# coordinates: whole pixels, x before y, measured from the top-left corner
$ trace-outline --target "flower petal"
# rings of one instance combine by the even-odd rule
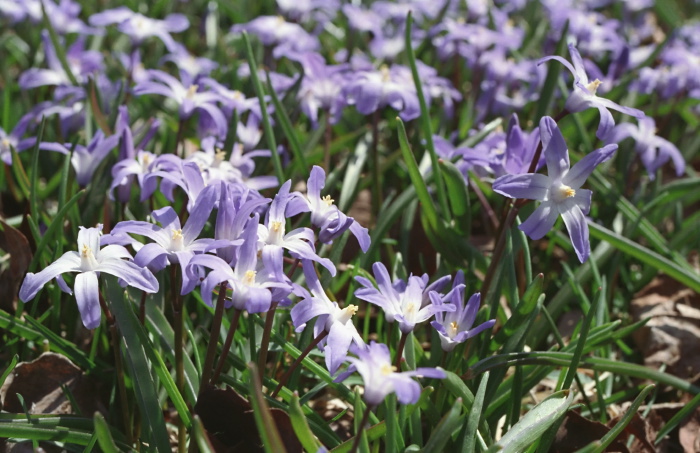
[[[551,230],[558,217],[559,214],[550,201],[545,201],[538,207],[528,219],[519,226],[520,229],[528,235],[531,239],[536,240],[540,239]]]
[[[78,252],[71,251],[66,253],[53,263],[38,273],[27,273],[19,292],[19,297],[24,303],[35,297],[38,292],[42,289],[44,285],[52,279],[57,277],[66,272],[80,272],[80,267],[81,261]]]
[[[101,312],[99,301],[99,295],[98,278],[96,272],[91,271],[78,274],[75,279],[75,283],[74,287],[76,299],[84,326],[89,329],[94,329],[100,324]]]
[[[540,122],[540,132],[543,148],[543,152],[546,160],[548,171],[549,180],[560,180],[569,169],[570,165],[567,146],[561,133],[555,121],[552,118],[544,116]]]
[[[618,147],[615,143],[610,145],[607,145],[590,153],[577,162],[565,176],[562,181],[565,184],[574,189],[580,188],[584,183],[588,177],[597,166],[611,158],[617,149]]]
[[[575,205],[561,213],[576,253],[579,259],[582,263],[586,261],[590,253],[589,232],[585,216],[578,206]]]
[[[547,176],[540,174],[520,174],[518,175],[505,175],[496,179],[493,184],[493,190],[498,193],[507,197],[514,198],[521,198],[535,200],[544,200],[551,184],[550,180]]]

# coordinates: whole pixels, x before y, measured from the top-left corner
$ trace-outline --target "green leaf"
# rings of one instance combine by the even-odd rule
[[[289,414],[293,429],[297,437],[305,450],[309,453],[316,453],[321,446],[321,445],[311,431],[306,418],[300,405],[298,394],[295,392],[292,397],[289,406]]]
[[[562,65],[556,61],[549,61],[548,66],[547,73],[544,84],[540,92],[540,96],[537,105],[535,116],[537,122],[550,111],[550,107],[554,95]],[[569,21],[567,20],[563,29],[555,50],[555,55],[561,55],[567,47],[567,42],[569,25]]]
[[[542,434],[561,417],[565,414],[573,400],[573,392],[566,390],[562,390],[551,395],[537,405],[525,414],[521,420],[517,423],[496,443],[488,450],[488,453],[496,452],[509,453],[520,452],[537,441]]]
[[[264,97],[264,90],[259,78],[257,65],[248,34],[244,31],[242,35],[246,50],[247,59],[250,69],[251,78],[259,103],[262,116],[264,133],[269,150],[270,149],[274,170],[281,186],[285,181],[284,170],[283,170],[280,157],[277,151],[277,146]]]
[[[452,433],[458,428],[462,404],[462,400],[457,398],[450,410],[442,419],[432,433],[430,438],[422,450],[422,453],[440,453],[444,451],[448,441],[450,441]]]
[[[439,165],[443,173],[449,199],[450,207],[452,211],[455,231],[459,234],[468,238],[471,231],[471,207],[467,184],[462,174],[454,164],[448,161],[440,160]]]
[[[68,211],[79,199],[85,192],[85,189],[83,189],[78,192],[59,210],[38,244],[33,258],[28,268],[28,272],[34,272],[39,262],[41,257],[49,242],[49,241],[53,240],[53,237],[63,225],[63,219]]]
[[[438,164],[438,159],[433,140],[433,133],[429,113],[416,63],[414,52],[412,46],[412,26],[413,20],[411,11],[409,11],[407,17],[405,28],[405,44],[406,52],[411,70],[417,96],[419,101],[421,113],[420,119],[424,137],[431,162],[431,166],[437,191],[438,199],[443,213],[447,221],[451,221],[450,212],[448,208],[447,195],[445,191],[444,184],[440,168]]]
[[[197,445],[201,453],[215,453],[215,450],[209,441],[206,431],[199,416],[195,414],[193,422],[193,435]]]
[[[531,314],[537,306],[543,293],[544,274],[538,274],[533,280],[526,290],[521,301],[515,308],[511,316],[500,331],[494,337],[491,341],[489,348],[490,352],[495,352],[500,347],[519,330],[530,328],[526,321],[530,318]]]
[[[308,178],[310,171],[309,167],[307,163],[300,143],[291,121],[283,105],[280,101],[271,83],[269,73],[266,73],[268,87],[271,98],[275,107],[275,114],[289,143],[290,148],[298,167],[299,167],[304,178]]]
[[[584,319],[579,332],[577,345],[573,355],[572,361],[568,368],[565,378],[562,384],[562,388],[570,389],[572,383],[577,372],[578,365],[580,362],[593,319],[598,308],[603,302],[604,304],[605,292],[599,287],[599,293],[595,302],[590,307]]]
[[[461,448],[462,453],[472,453],[476,451],[475,449],[477,437],[478,427],[482,418],[482,409],[487,386],[489,377],[489,372],[485,372],[479,385],[475,399],[471,409],[469,410],[467,418],[467,423],[464,428],[465,432]]]
[[[18,362],[19,358],[17,354],[15,354],[7,367],[0,377],[0,388],[2,387],[6,379],[9,375],[14,369]]]
[[[657,253],[618,234],[601,226],[591,222],[588,226],[592,236],[607,242],[624,253],[638,259],[646,264],[655,268],[665,273],[670,277],[700,293],[700,276],[693,272],[682,267]]]
[[[248,365],[250,372],[249,390],[251,396],[250,400],[259,434],[264,448],[267,453],[285,453],[286,449],[281,439],[279,432],[271,415],[260,386],[261,380],[256,365],[252,362]]]
[[[430,226],[436,228],[440,219],[439,218],[428,190],[423,176],[420,172],[417,162],[413,153],[410,148],[404,125],[400,118],[396,118],[398,127],[400,148],[405,162],[408,168],[409,175],[412,182],[421,205],[422,210],[426,217]]]
[[[145,351],[142,328],[129,303],[125,300],[124,291],[117,283],[116,278],[109,276],[104,279],[106,291],[106,299],[118,325],[123,339],[124,348],[123,353],[126,365],[134,382],[134,389],[144,428],[143,432],[148,434],[150,448],[162,453],[171,453],[169,438],[159,401],[156,381],[151,374],[149,362]]]
[[[112,437],[109,427],[103,416],[98,412],[93,416],[94,423],[94,427],[98,442],[103,452],[108,453],[116,453],[120,452]]]

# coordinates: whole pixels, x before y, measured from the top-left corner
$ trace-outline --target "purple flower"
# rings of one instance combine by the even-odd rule
[[[260,226],[258,233],[260,239],[264,244],[262,252],[263,261],[268,268],[272,269],[276,276],[281,279],[282,274],[283,249],[287,249],[294,257],[315,261],[324,266],[334,277],[337,271],[334,265],[328,258],[322,258],[316,254],[313,244],[314,238],[313,231],[304,227],[295,229],[286,234],[286,215],[287,205],[295,195],[289,193],[292,181],[287,181],[280,189],[273,201],[267,214],[265,224]]]
[[[12,149],[18,152],[28,149],[36,143],[36,139],[34,138],[20,139],[25,133],[29,125],[34,119],[34,115],[28,114],[22,117],[9,134],[0,127],[0,158],[6,165],[12,165]]]
[[[147,266],[155,272],[159,271],[171,263],[179,263],[181,267],[183,295],[189,284],[188,279],[189,275],[186,271],[187,264],[196,253],[202,253],[214,239],[197,239],[207,221],[216,201],[217,191],[214,185],[203,190],[197,199],[194,208],[184,226],[181,227],[180,220],[172,207],[166,207],[153,212],[153,218],[163,224],[163,228],[145,221],[127,221],[119,222],[113,229],[113,234],[126,233],[145,236],[154,241],[141,247],[134,258],[136,263],[141,266]]]
[[[436,291],[429,294],[433,305],[438,306],[445,303],[452,303],[457,309],[452,312],[437,312],[431,325],[439,332],[442,349],[447,352],[451,351],[459,344],[477,335],[485,330],[492,328],[496,321],[492,319],[472,329],[481,301],[480,293],[476,293],[471,296],[465,307],[464,300],[464,293],[465,287],[463,273],[460,271],[455,279],[455,284],[450,292],[442,298]]]
[[[602,82],[597,79],[590,81],[584,67],[583,61],[579,53],[573,44],[569,44],[569,51],[572,59],[573,65],[560,56],[551,56],[545,57],[539,60],[538,64],[548,61],[553,59],[563,64],[574,75],[574,84],[572,93],[569,96],[565,104],[565,109],[572,113],[579,112],[591,108],[596,108],[600,111],[601,118],[596,135],[599,139],[604,140],[609,131],[614,127],[615,123],[609,108],[637,118],[642,118],[646,115],[640,110],[619,105],[613,101],[603,98],[597,96],[596,93],[599,86]]]
[[[311,121],[315,128],[317,125],[319,109],[328,112],[332,123],[336,123],[340,118],[345,101],[342,91],[347,79],[344,73],[348,65],[326,65],[322,56],[317,53],[309,52],[299,56],[298,58],[304,70],[304,75],[297,97],[302,111]]]
[[[272,301],[279,301],[288,295],[291,290],[290,284],[285,280],[277,280],[273,274],[258,261],[258,251],[257,232],[259,217],[257,213],[248,223],[241,237],[241,245],[238,250],[237,260],[234,268],[217,256],[201,254],[193,257],[188,263],[188,274],[189,290],[194,287],[198,274],[195,270],[200,266],[208,267],[212,270],[202,282],[201,291],[203,301],[213,307],[211,296],[214,287],[223,281],[227,281],[232,292],[231,305],[240,310],[244,309],[251,313],[266,312],[270,307]]]
[[[685,161],[682,155],[676,146],[667,140],[656,135],[656,127],[654,119],[649,117],[638,119],[638,125],[636,126],[630,123],[621,123],[614,128],[607,138],[607,143],[618,143],[627,137],[631,138],[636,142],[635,151],[639,154],[643,164],[648,172],[650,180],[654,180],[656,171],[663,165],[671,159],[675,167],[677,176],[681,176],[685,169]]]
[[[398,111],[401,118],[406,121],[417,118],[420,114],[420,109],[418,100],[410,70],[394,64],[391,69],[385,65],[378,70],[364,70],[356,73],[347,84],[345,90],[346,100],[349,105],[354,105],[361,114],[367,115],[388,105]]]
[[[132,255],[121,245],[108,245],[100,249],[100,238],[102,227],[100,224],[97,228],[80,228],[78,235],[78,252],[73,251],[67,252],[57,260],[37,274],[27,273],[19,292],[19,297],[24,303],[33,298],[50,279],[56,278],[60,288],[64,291],[72,294],[71,290],[62,279],[61,274],[69,272],[78,272],[75,281],[74,287],[79,310],[85,327],[89,329],[97,328],[100,321],[100,312],[98,278],[100,271],[117,277],[127,284],[147,292],[153,293],[158,291],[158,282],[149,270],[141,267],[130,261]]]
[[[492,183],[494,191],[507,197],[538,200],[542,202],[533,213],[519,228],[534,240],[540,239],[553,227],[556,220],[561,215],[569,233],[573,246],[580,261],[585,262],[590,254],[589,233],[585,215],[589,212],[592,194],[590,190],[580,188],[596,166],[612,157],[618,145],[608,145],[592,152],[586,156],[570,169],[570,165],[567,146],[562,135],[553,119],[545,116],[540,122],[540,131],[548,172],[547,176],[535,173],[501,176]]]
[[[273,55],[275,58],[279,58],[305,52],[317,50],[320,46],[317,38],[306,31],[299,24],[288,22],[281,16],[261,16],[245,24],[239,24],[232,27],[231,32],[235,34],[245,31],[257,36],[265,46],[274,46]]]
[[[367,251],[371,241],[367,229],[361,226],[357,221],[341,212],[329,195],[321,197],[321,191],[324,187],[326,178],[325,172],[321,167],[313,166],[307,184],[307,195],[297,199],[303,205],[299,211],[311,211],[311,224],[320,229],[318,241],[329,243],[348,230],[356,237],[363,252]]]
[[[71,157],[71,162],[76,174],[76,180],[80,186],[86,186],[91,182],[93,174],[99,165],[109,153],[113,149],[117,146],[120,137],[117,133],[107,137],[99,129],[95,135],[87,146],[77,144]],[[46,150],[60,152],[64,154],[69,154],[72,145],[68,143],[65,144],[42,142],[39,148]]]
[[[362,287],[355,291],[356,297],[379,306],[383,309],[388,322],[397,321],[402,333],[409,333],[414,329],[416,324],[422,323],[438,312],[445,311],[454,311],[456,307],[450,304],[444,304],[437,306],[431,303],[428,294],[432,291],[438,291],[450,280],[448,275],[427,286],[427,274],[421,277],[415,276],[410,276],[407,283],[399,280],[392,283],[385,266],[379,262],[373,264],[373,271],[377,284],[377,288],[366,278],[359,276],[355,279]]]
[[[360,349],[366,346],[351,319],[358,309],[357,305],[349,305],[342,309],[339,307],[338,303],[330,300],[323,289],[311,262],[305,261],[303,265],[303,269],[307,285],[311,291],[311,294],[297,285],[295,292],[304,299],[296,304],[291,311],[291,318],[297,332],[301,332],[306,327],[306,323],[312,319],[317,318],[314,328],[314,336],[316,337],[324,331],[328,332],[327,338],[319,343],[325,352],[325,360],[327,368],[331,374],[334,374],[346,358],[349,349],[353,342]]]
[[[218,102],[224,102],[222,96],[214,92],[203,92],[199,91],[199,86],[195,84],[190,85],[186,88],[182,83],[174,77],[162,71],[156,70],[150,70],[149,73],[151,80],[139,83],[134,88],[134,94],[138,96],[146,94],[156,94],[161,95],[175,102],[179,109],[179,113],[180,119],[187,119],[193,114],[195,110],[201,110],[207,113],[211,118],[217,127],[217,131],[220,137],[225,137],[227,132],[228,124],[226,118],[221,110],[216,104]]]
[[[31,68],[21,74],[18,85],[24,90],[47,85],[71,85],[70,80],[58,58],[47,31],[42,31],[42,38],[46,54],[45,58],[49,69]],[[80,37],[67,49],[66,58],[72,74],[80,84],[87,81],[88,75],[102,70],[103,57],[98,51],[85,51],[85,37]]]
[[[112,9],[103,11],[93,15],[89,19],[89,24],[97,26],[106,26],[112,24],[118,24],[119,31],[131,37],[135,43],[140,44],[145,38],[153,36],[160,38],[168,49],[170,51],[175,51],[177,46],[170,33],[185,31],[189,26],[189,22],[185,16],[181,14],[170,14],[163,20],[154,19],[135,12],[126,7],[119,7]]]
[[[364,400],[371,407],[375,407],[379,404],[391,393],[396,393],[398,401],[403,404],[415,404],[420,397],[421,387],[412,377],[425,377],[439,379],[443,379],[447,376],[443,370],[432,368],[418,368],[413,371],[399,372],[392,366],[389,348],[384,344],[373,342],[365,349],[361,349],[357,351],[358,358],[349,357],[346,359],[353,364],[347,371],[339,375],[334,382],[339,382],[345,379],[355,371],[359,372],[364,382]]]

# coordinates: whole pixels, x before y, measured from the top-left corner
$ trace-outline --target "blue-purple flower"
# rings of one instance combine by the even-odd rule
[[[643,164],[649,175],[649,180],[654,180],[656,171],[663,165],[670,160],[673,162],[677,176],[681,176],[685,169],[685,160],[676,146],[667,140],[656,135],[656,125],[654,119],[649,117],[638,119],[638,126],[631,123],[621,123],[614,128],[607,138],[607,143],[618,143],[627,137],[631,138],[636,142],[635,147],[635,151],[639,154]]]
[[[364,383],[364,393],[363,397],[368,406],[375,407],[379,404],[391,393],[395,393],[399,402],[403,404],[414,404],[418,401],[421,391],[420,385],[411,378],[416,377],[425,377],[439,379],[443,379],[447,376],[444,371],[434,368],[418,368],[412,371],[398,372],[392,364],[389,348],[384,344],[373,342],[365,349],[360,349],[356,352],[358,357],[348,357],[347,360],[353,365],[345,372],[340,374],[334,381],[341,382],[356,370],[362,376]]]
[[[323,289],[314,269],[313,263],[305,261],[303,265],[303,269],[307,285],[312,293],[309,293],[298,285],[295,289],[295,293],[304,298],[291,309],[291,317],[297,332],[301,332],[312,318],[317,318],[314,328],[315,338],[325,330],[328,334],[326,339],[319,343],[325,352],[325,360],[327,368],[331,374],[335,373],[346,358],[348,352],[353,342],[359,349],[366,348],[365,344],[351,319],[358,309],[356,305],[349,305],[341,309],[337,303],[330,300]]]
[[[359,276],[355,279],[362,287],[355,291],[356,297],[379,306],[384,310],[387,321],[392,322],[397,321],[402,334],[412,332],[416,325],[427,320],[436,313],[442,311],[455,311],[455,306],[448,304],[435,305],[431,303],[428,294],[432,291],[438,291],[450,280],[449,276],[442,277],[431,284],[427,286],[427,275],[420,277],[411,275],[406,283],[399,279],[392,283],[386,268],[382,263],[377,262],[372,266],[377,285],[376,289],[369,279]]]
[[[554,225],[557,219],[561,215],[569,233],[573,246],[580,261],[585,263],[590,253],[589,234],[585,216],[590,210],[592,191],[580,188],[596,166],[610,158],[617,149],[617,145],[608,145],[587,155],[571,168],[566,144],[562,135],[553,119],[545,116],[540,123],[540,133],[549,175],[533,173],[501,176],[493,182],[493,190],[505,197],[538,200],[542,202],[528,219],[519,226],[532,239],[541,239]]]
[[[555,55],[542,58],[538,64],[548,61],[553,59],[561,63],[573,74],[574,78],[573,91],[569,96],[565,104],[565,109],[572,113],[579,112],[591,108],[596,108],[600,111],[601,118],[596,136],[602,140],[604,140],[606,136],[614,126],[615,122],[609,109],[615,110],[637,118],[642,118],[645,116],[643,112],[633,108],[622,106],[610,100],[596,96],[596,93],[599,86],[602,82],[597,79],[589,81],[582,59],[578,51],[573,44],[569,44],[569,50],[573,65],[563,58]]]
[[[432,304],[438,306],[448,302],[455,306],[457,310],[450,312],[438,312],[431,324],[439,333],[442,349],[447,352],[451,351],[459,344],[471,338],[488,329],[492,328],[495,323],[494,319],[486,321],[478,326],[473,327],[481,301],[480,293],[472,294],[465,306],[464,301],[464,294],[463,273],[460,271],[455,279],[455,284],[450,292],[442,298],[436,291],[429,294]]]
[[[19,292],[19,298],[24,302],[34,298],[44,285],[55,277],[61,290],[73,294],[60,275],[70,272],[77,272],[75,279],[74,289],[83,324],[89,329],[95,329],[99,324],[101,311],[99,301],[98,275],[102,272],[116,276],[124,283],[150,293],[157,292],[159,287],[158,282],[150,271],[139,266],[132,262],[130,253],[122,246],[111,244],[100,249],[101,224],[96,228],[80,228],[78,235],[78,246],[79,252],[71,251],[66,253],[53,263],[38,273],[27,273]]]

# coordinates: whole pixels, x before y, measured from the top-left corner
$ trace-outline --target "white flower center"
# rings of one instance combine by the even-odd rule
[[[197,84],[192,84],[194,85],[190,85],[187,91],[186,98],[192,100],[197,91],[199,87]]]
[[[97,262],[91,248],[87,244],[83,244],[80,254],[81,260],[81,269],[84,271],[91,271],[97,267]]]
[[[448,335],[451,337],[449,338],[454,338],[458,332],[458,326],[456,321],[454,321],[449,324]]]
[[[557,201],[561,202],[576,195],[576,191],[569,186],[563,184],[554,190],[553,198]]]
[[[380,68],[381,78],[382,76],[382,82],[386,82],[385,83],[390,81],[391,77],[390,71],[387,65],[382,65]]]
[[[171,241],[171,250],[174,251],[181,251],[184,247],[184,241],[181,229],[175,229],[172,234]]]

